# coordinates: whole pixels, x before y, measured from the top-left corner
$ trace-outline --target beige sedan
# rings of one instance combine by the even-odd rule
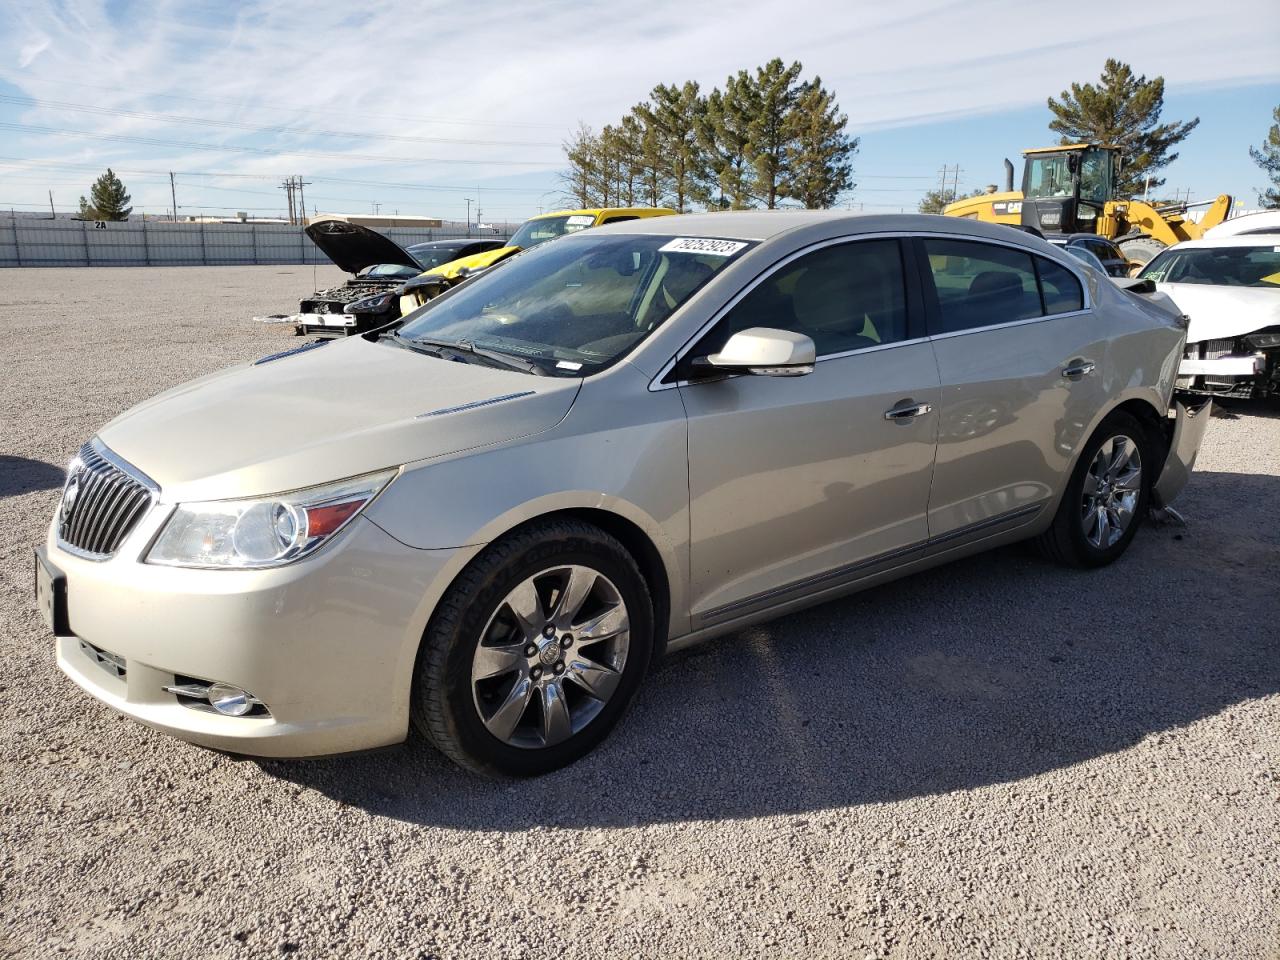
[[[581,757],[610,732],[662,652],[1011,541],[1035,538],[1051,557],[1076,566],[1104,566],[1123,554],[1149,507],[1168,503],[1186,480],[1207,415],[1172,403],[1185,320],[1113,284],[1043,241],[1006,228],[940,217],[771,212],[658,218],[587,231],[529,251],[442,296],[393,326],[344,341],[313,343],[193,382],[136,407],[102,428],[74,460],[45,545],[37,550],[37,591],[64,671],[88,693],[140,721],[209,747],[270,757],[340,753],[400,742],[415,728],[455,761],[485,774],[536,775]]]

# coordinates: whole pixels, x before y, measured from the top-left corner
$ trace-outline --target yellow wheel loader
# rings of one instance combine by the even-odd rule
[[[944,208],[945,215],[1034,228],[1045,234],[1097,233],[1116,242],[1132,264],[1145,264],[1163,248],[1184,240],[1199,239],[1206,230],[1228,218],[1234,198],[1224,194],[1205,204],[1154,204],[1138,199],[1121,200],[1113,196],[1121,159],[1117,148],[1091,142],[1025,150],[1022,190],[1013,190],[1013,165],[1006,159],[1006,190],[955,201]],[[1209,206],[1199,222],[1187,218],[1188,207]]]

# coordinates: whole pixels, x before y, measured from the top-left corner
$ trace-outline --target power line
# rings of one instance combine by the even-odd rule
[[[172,123],[240,130],[260,134],[282,134],[321,138],[336,137],[364,140],[370,139],[408,143],[453,144],[479,146],[560,147],[559,143],[515,140],[487,140],[431,137],[334,130],[308,130],[282,126],[261,126],[238,121],[156,113],[1,94],[0,103],[4,103],[105,116],[118,116],[164,123]]]
[[[278,150],[243,146],[213,144],[114,134],[101,134],[18,123],[0,122],[0,129],[9,129],[21,132],[107,141],[222,152],[247,153],[263,156],[304,156],[332,160],[410,164],[430,163],[505,166],[543,167],[560,166],[559,162],[551,163],[544,161],[490,160],[469,158],[391,157],[368,155],[328,153],[297,149]]]

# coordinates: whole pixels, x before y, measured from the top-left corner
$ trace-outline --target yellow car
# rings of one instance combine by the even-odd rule
[[[450,286],[519,252],[560,236],[597,226],[630,220],[677,214],[673,209],[649,207],[614,207],[555,211],[529,219],[518,229],[505,246],[460,258],[438,266],[405,283],[399,290],[401,316],[405,315]]]

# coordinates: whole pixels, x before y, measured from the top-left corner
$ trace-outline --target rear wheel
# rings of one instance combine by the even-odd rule
[[[581,757],[601,741],[625,712],[647,668],[652,650],[653,612],[647,586],[631,555],[613,538],[589,524],[568,520],[536,525],[494,544],[461,575],[442,601],[425,638],[415,677],[412,715],[417,728],[457,764],[487,775],[528,776],[548,772]]]
[[[1127,413],[1118,410],[1106,418],[1086,444],[1066,489],[1051,527],[1038,538],[1038,544],[1048,558],[1075,567],[1098,567],[1111,563],[1126,550],[1147,510],[1156,457],[1154,444],[1143,424]]]

